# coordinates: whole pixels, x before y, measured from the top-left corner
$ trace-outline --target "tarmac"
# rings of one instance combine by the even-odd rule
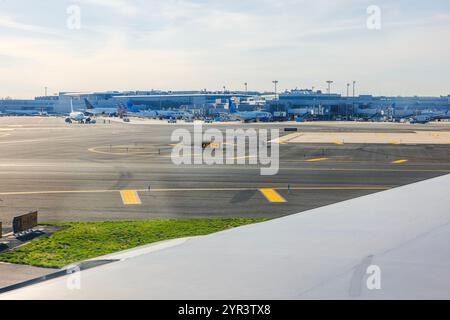
[[[207,218],[218,217],[259,217],[272,218],[295,213],[449,173],[450,169],[450,145],[436,144],[324,143],[280,140],[280,170],[275,176],[262,176],[258,165],[243,164],[221,165],[174,165],[171,160],[172,141],[170,137],[175,128],[192,129],[192,124],[170,124],[160,121],[131,120],[131,124],[112,119],[99,119],[95,125],[65,124],[63,118],[45,117],[2,117],[0,121],[0,219],[3,223],[3,233],[11,231],[12,217],[38,209],[40,222]],[[317,123],[287,123],[243,124],[239,123],[209,124],[203,127],[223,130],[230,128],[277,128],[285,136],[284,128],[298,128],[298,134],[366,134],[370,132],[393,135],[414,133],[448,135],[450,127],[447,123],[422,125],[369,123]]]

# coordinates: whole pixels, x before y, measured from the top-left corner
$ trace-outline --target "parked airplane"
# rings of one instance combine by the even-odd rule
[[[356,114],[365,118],[369,118],[368,119],[378,116],[382,115],[382,111],[380,109],[376,108],[357,108],[356,110]]]
[[[394,109],[393,116],[392,116],[394,120],[408,119],[412,117],[416,114],[416,111],[411,109],[403,109],[405,110]]]
[[[92,121],[90,117],[85,114],[84,112],[78,111],[74,111],[73,107],[73,103],[72,98],[70,102],[71,108],[71,113],[70,113],[68,118],[65,119],[65,122],[70,123],[71,123],[74,121],[80,123],[95,123],[95,121]]]
[[[312,108],[297,108],[295,109],[290,109],[287,111],[288,115],[293,115],[299,117],[303,117],[308,115],[312,115],[313,114],[313,110],[310,109]]]
[[[248,111],[240,112],[238,111],[234,102],[232,99],[228,99],[229,105],[229,111],[231,116],[244,121],[244,122],[257,121],[261,120],[262,121],[266,121],[271,120],[272,116],[269,112],[259,111]]]
[[[150,118],[171,119],[190,119],[194,116],[190,113],[185,111],[160,110],[141,110],[133,105],[132,101],[128,101],[126,107],[119,103],[119,114],[128,114],[134,116],[145,118]]]
[[[142,118],[157,118],[157,114],[156,111],[141,110],[133,105],[129,100],[126,107],[122,104],[120,102],[119,107],[119,116],[124,117],[122,116],[129,115],[134,116]]]
[[[189,118],[189,119],[193,117],[192,114],[184,111],[180,111],[164,110],[158,110],[156,111],[159,119],[178,119]]]
[[[117,116],[118,114],[118,109],[114,107],[105,108],[101,107],[95,107],[85,98],[84,100],[86,108],[85,113],[96,116],[100,115],[113,116]]]
[[[439,119],[448,118],[450,117],[450,113],[449,115],[448,111],[441,111],[439,112],[428,112],[417,115],[413,117],[411,123],[427,123],[431,121]]]

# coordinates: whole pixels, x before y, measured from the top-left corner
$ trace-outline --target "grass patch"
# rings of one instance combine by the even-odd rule
[[[12,263],[54,268],[61,268],[73,263],[155,242],[184,237],[204,235],[244,225],[265,221],[267,219],[257,219],[237,218],[235,219],[208,219],[174,220],[134,221],[51,223],[47,224],[54,226],[67,226],[68,228],[57,232],[48,237],[37,239],[25,245],[8,252],[0,254],[0,261]]]

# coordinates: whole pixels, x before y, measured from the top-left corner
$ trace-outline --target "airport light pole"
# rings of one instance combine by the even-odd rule
[[[352,107],[354,113],[355,111],[355,89],[356,81],[351,82],[353,83],[353,87],[352,100]]]
[[[275,92],[275,99],[277,99],[277,86],[279,82],[278,80],[275,80],[271,82],[274,84]]]
[[[328,89],[328,94],[332,93],[331,92],[331,84],[335,81],[329,80],[325,82],[328,84],[328,88],[327,91]]]
[[[248,89],[248,83],[246,82],[244,84],[245,88],[245,92],[247,95]]]
[[[345,105],[346,120],[348,120],[348,105],[349,91],[350,83],[347,83],[347,97]]]

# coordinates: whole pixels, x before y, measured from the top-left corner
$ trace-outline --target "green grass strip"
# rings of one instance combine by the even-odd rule
[[[81,222],[47,223],[53,226],[67,226],[68,228],[57,232],[48,237],[39,238],[11,251],[0,254],[0,261],[5,262],[53,268],[61,268],[73,263],[155,242],[172,239],[194,236],[205,235],[244,225],[266,221],[266,219],[231,218],[229,219],[208,219],[174,220],[128,221],[96,222]]]

